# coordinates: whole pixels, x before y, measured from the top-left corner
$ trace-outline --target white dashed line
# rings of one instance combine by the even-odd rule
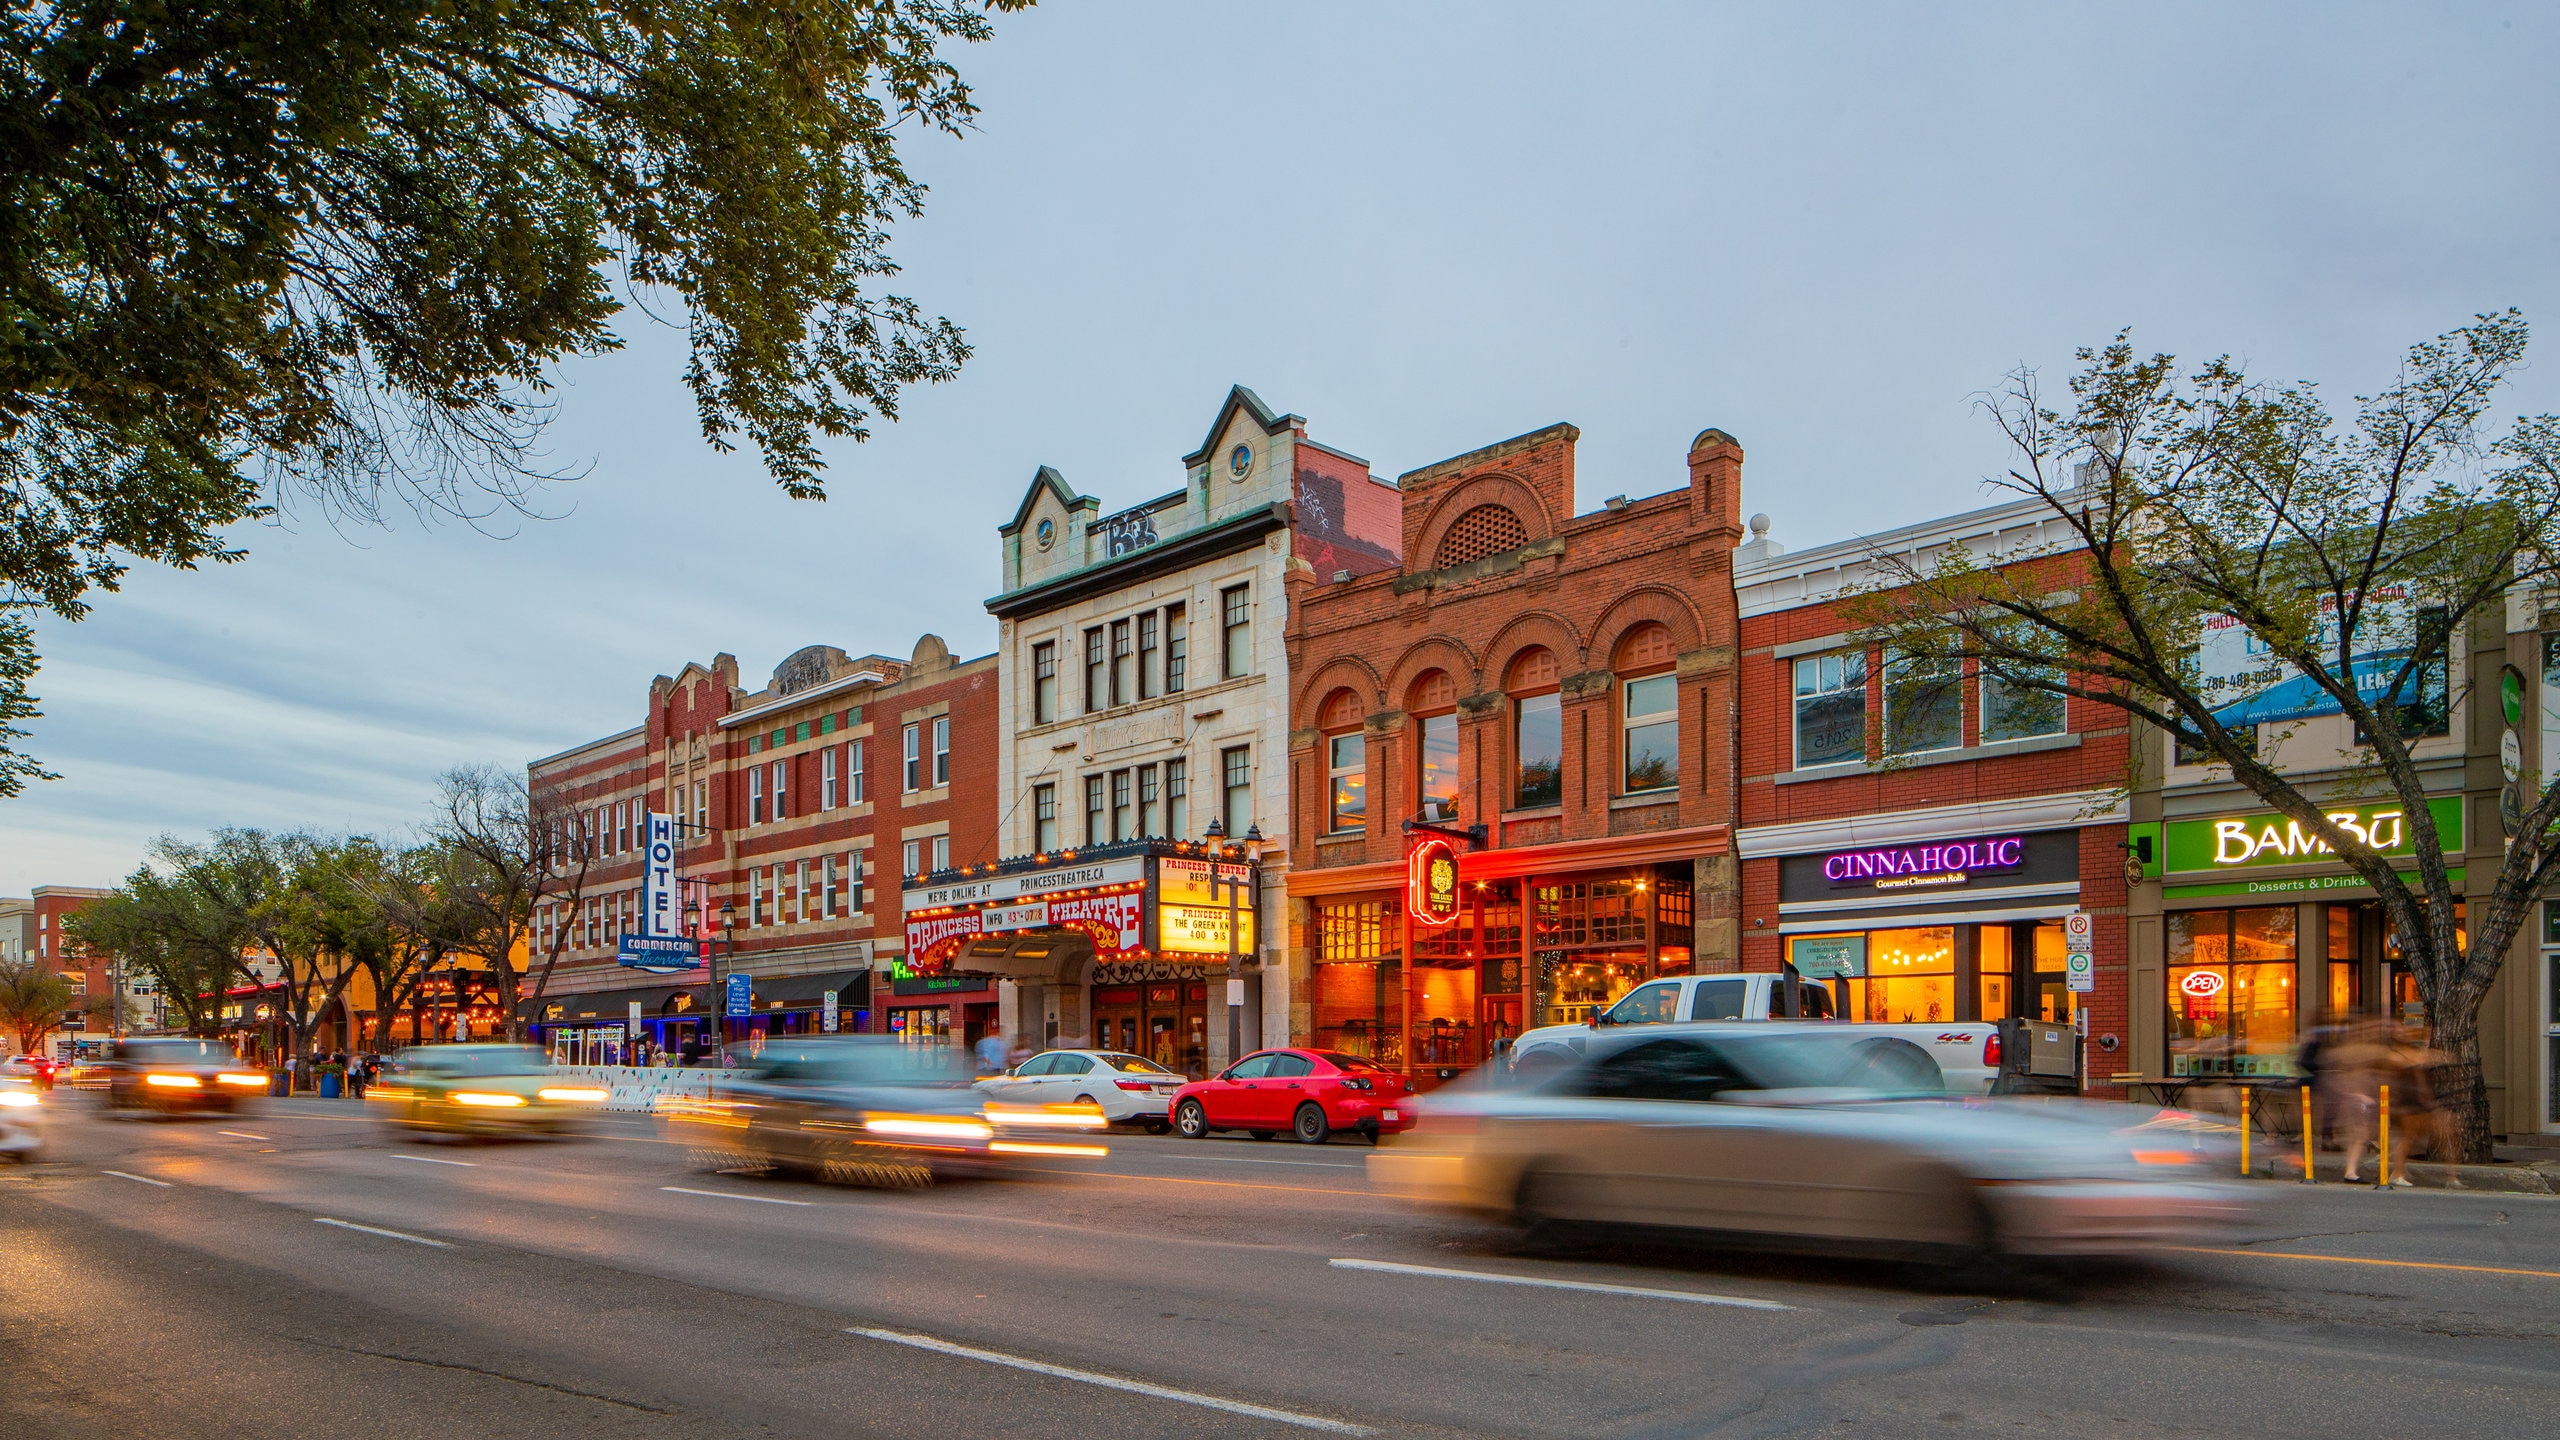
[[[1361,1437],[1377,1433],[1373,1428],[1333,1419],[1277,1409],[1100,1373],[1065,1367],[958,1344],[923,1335],[866,1327],[848,1327],[849,1334],[1097,1386],[1306,1428]]]
[[[160,1188],[173,1188],[172,1183],[144,1176],[116,1170],[104,1170],[104,1174]]]
[[[792,1206],[809,1206],[815,1203],[810,1201],[746,1195],[672,1186],[660,1187],[665,1192],[768,1204]]]
[[[226,1137],[250,1139],[256,1141],[269,1141],[272,1137],[244,1132],[240,1132],[224,1130],[216,1132]]]
[[[1688,1291],[1507,1275],[1460,1269],[1341,1258],[1329,1261],[1333,1268],[1608,1294],[1699,1304],[1784,1312],[1795,1307],[1772,1301]]]
[[[434,1248],[452,1248],[447,1242],[376,1227],[336,1219],[315,1217],[315,1223],[404,1241]]]
[[[422,1163],[431,1163],[468,1168],[476,1168],[476,1162],[467,1162],[431,1157],[402,1154],[393,1154],[387,1158]]]

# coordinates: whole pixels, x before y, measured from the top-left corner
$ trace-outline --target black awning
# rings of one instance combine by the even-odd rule
[[[754,1009],[760,1012],[775,1008],[798,1009],[819,1007],[826,991],[838,991],[840,1008],[857,1008],[869,1004],[871,972],[865,970],[759,978],[753,984]]]
[[[627,1020],[631,1002],[640,1002],[643,1017],[656,1017],[674,995],[692,987],[662,984],[648,987],[549,995],[539,1001],[527,1000],[522,1005],[523,1018],[540,1024],[574,1025],[617,1023]]]

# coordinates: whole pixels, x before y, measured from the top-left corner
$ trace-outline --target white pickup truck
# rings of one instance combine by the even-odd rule
[[[1811,1024],[1829,1027],[1845,1025],[1876,1038],[1872,1060],[1876,1081],[1900,1088],[1942,1088],[1950,1094],[1989,1094],[2001,1066],[1995,1022],[1897,1023],[1853,1023],[1836,1019],[1830,989],[1811,981],[1797,980],[1797,1017],[1787,1018],[1777,973],[1674,976],[1639,985],[1590,1022],[1548,1026],[1523,1032],[1510,1049],[1512,1071],[1527,1076],[1565,1063],[1583,1048],[1595,1029],[1632,1025],[1701,1022],[1767,1021],[1782,1025]]]

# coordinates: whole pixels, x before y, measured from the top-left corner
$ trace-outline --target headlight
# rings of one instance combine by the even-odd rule
[[[482,1092],[453,1092],[449,1098],[455,1104],[472,1107],[505,1108],[522,1107],[528,1102],[518,1095]]]
[[[146,1075],[146,1084],[157,1087],[183,1089],[202,1089],[202,1082],[196,1076],[175,1074],[155,1074]]]
[[[863,1128],[870,1133],[906,1137],[963,1140],[984,1140],[992,1135],[992,1128],[981,1121],[920,1116],[883,1115],[866,1118]]]
[[[2200,1157],[2194,1151],[2167,1149],[2134,1150],[2131,1155],[2137,1163],[2146,1166],[2198,1164]]]
[[[38,1097],[34,1094],[22,1091],[9,1090],[0,1092],[0,1107],[17,1108],[35,1108],[40,1103]]]
[[[600,1103],[608,1099],[608,1092],[600,1088],[582,1087],[554,1087],[541,1089],[538,1093],[540,1099],[550,1101]]]
[[[224,1073],[217,1076],[218,1084],[248,1088],[264,1088],[268,1082],[266,1076],[250,1073]]]
[[[1109,1153],[1105,1145],[1020,1142],[997,1140],[990,1143],[989,1148],[993,1152],[1024,1155],[1096,1157],[1105,1156]]]

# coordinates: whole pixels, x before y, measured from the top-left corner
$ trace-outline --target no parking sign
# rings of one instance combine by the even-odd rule
[[[2094,938],[2093,917],[2085,912],[2075,911],[2065,915],[2063,924],[2066,947],[2066,983],[2069,991],[2086,993],[2094,990],[2093,942]]]

